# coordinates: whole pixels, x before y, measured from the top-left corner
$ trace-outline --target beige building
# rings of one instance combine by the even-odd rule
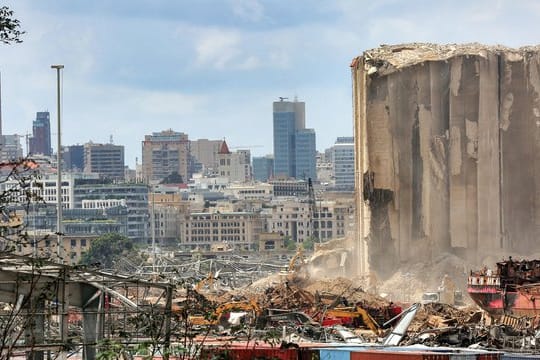
[[[181,241],[182,233],[182,224],[186,216],[190,211],[190,201],[182,199],[182,194],[178,192],[174,193],[149,193],[149,206],[151,217],[153,213],[153,225],[156,243],[164,245],[176,245]]]
[[[145,139],[142,143],[142,165],[143,179],[149,183],[157,183],[173,173],[177,173],[181,176],[184,183],[187,183],[190,177],[188,165],[190,153],[188,135],[184,133],[174,131],[170,129],[157,133],[152,133],[152,135],[145,135]]]
[[[284,242],[284,237],[277,233],[261,233],[259,240],[259,252],[263,253],[268,252],[282,251],[286,251],[285,240]]]
[[[253,183],[249,184],[232,184],[225,189],[223,194],[232,196],[239,200],[266,200],[270,201],[273,197],[273,185],[266,183]]]
[[[313,209],[306,200],[299,200],[295,198],[291,198],[286,200],[275,201],[267,218],[267,228],[269,232],[273,232],[280,233],[290,238],[294,241],[300,243],[308,239],[324,242],[332,239],[345,237],[350,235],[353,230],[354,219],[352,216],[354,212],[354,199],[336,200],[329,200],[317,201]],[[314,210],[314,214],[310,213]]]
[[[301,202],[295,198],[288,199],[272,202],[272,207],[267,214],[267,228],[268,232],[279,233],[286,237],[287,237],[296,242],[301,243],[308,238],[312,237],[310,207],[307,201]]]
[[[321,241],[327,241],[331,239],[340,238],[350,235],[353,230],[354,220],[353,216],[354,212],[354,203],[351,199],[347,201],[325,201],[317,202],[316,207],[316,212],[314,216],[313,229],[313,236]]]
[[[124,146],[111,144],[99,144],[90,142],[85,144],[84,145],[84,173],[88,173],[99,174],[100,177],[108,178],[118,180],[123,180],[125,176]]]
[[[58,242],[56,234],[48,231],[41,231],[37,230],[35,231],[28,232],[27,246],[17,245],[16,253],[20,255],[32,255],[40,257],[48,258],[54,261],[58,259]],[[91,242],[99,237],[98,235],[66,235],[61,237],[63,245],[61,252],[64,264],[74,265],[79,263],[83,255],[90,247]]]
[[[258,244],[260,235],[263,230],[263,223],[259,213],[243,212],[217,213],[193,213],[185,217],[184,234],[180,245],[182,249],[188,250],[198,249],[207,251],[211,250],[212,244],[229,244],[230,247],[236,250],[250,250],[255,248],[255,244]]]
[[[219,140],[197,139],[199,140],[190,141],[190,147],[191,155],[199,162],[203,165],[203,170],[216,170],[218,166],[218,159],[217,155],[220,149],[223,140]]]
[[[231,183],[236,182],[242,183],[250,181],[252,178],[250,150],[240,150],[236,152],[230,152],[228,147],[225,141],[223,141],[218,154],[218,175],[221,176],[227,177]]]

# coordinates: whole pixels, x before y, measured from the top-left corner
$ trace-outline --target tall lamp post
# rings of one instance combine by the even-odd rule
[[[57,252],[60,262],[63,263],[63,256],[62,231],[62,182],[61,171],[62,173],[61,158],[61,71],[64,67],[64,65],[51,65],[51,69],[56,69],[57,75],[57,191],[56,189],[57,197]]]

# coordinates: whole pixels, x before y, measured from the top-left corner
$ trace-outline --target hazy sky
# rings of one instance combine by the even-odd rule
[[[364,51],[382,44],[413,42],[459,43],[478,42],[516,47],[540,43],[540,1],[457,1],[271,0],[10,0],[2,2],[12,9],[26,32],[23,44],[0,45],[0,70],[2,74],[3,134],[29,134],[36,111],[50,110],[52,123],[52,142],[56,145],[56,72],[50,68],[50,64],[64,64],[62,140],[64,145],[88,142],[107,143],[112,134],[115,143],[126,146],[126,163],[133,167],[136,157],[141,158],[141,142],[146,134],[171,128],[188,134],[190,138],[226,139],[230,147],[257,146],[250,149],[255,156],[272,153],[272,103],[281,96],[306,102],[306,127],[316,129],[318,150],[330,147],[338,136],[351,136],[353,132],[352,117],[350,61]]]

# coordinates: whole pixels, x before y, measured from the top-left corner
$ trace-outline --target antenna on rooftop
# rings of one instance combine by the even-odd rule
[[[113,140],[113,136],[111,133],[109,141],[110,144],[114,144]]]
[[[282,101],[286,99],[288,99],[288,97],[279,97],[280,101]]]

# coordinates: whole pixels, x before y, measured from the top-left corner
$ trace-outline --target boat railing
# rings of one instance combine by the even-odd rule
[[[487,275],[472,275],[468,277],[468,285],[475,286],[500,286],[501,284],[501,280],[499,276]]]

